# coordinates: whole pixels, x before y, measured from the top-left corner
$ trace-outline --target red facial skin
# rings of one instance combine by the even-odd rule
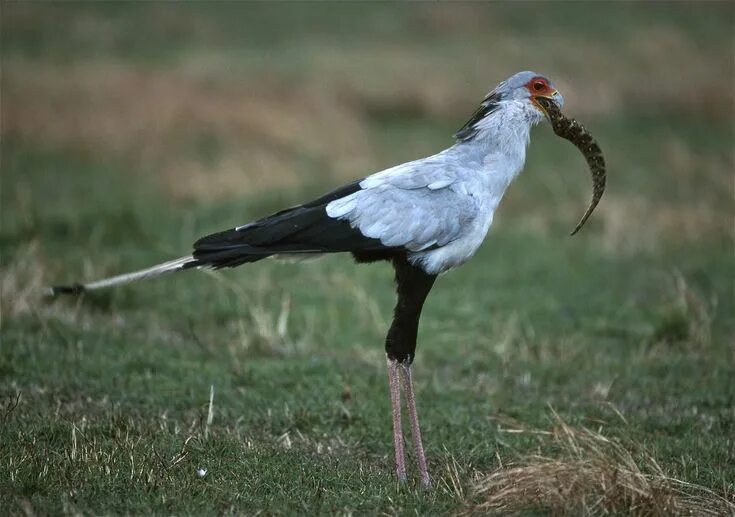
[[[552,96],[556,91],[549,83],[547,79],[541,76],[538,76],[533,78],[525,85],[531,95],[531,101],[542,113],[546,114],[546,112],[540,104],[536,100],[536,96],[548,97]]]
[[[548,96],[552,95],[555,91],[555,89],[551,87],[547,79],[541,76],[537,76],[532,79],[526,84],[526,88],[527,88],[533,97],[539,95],[544,96]]]

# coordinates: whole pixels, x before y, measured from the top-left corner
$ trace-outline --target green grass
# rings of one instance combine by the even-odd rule
[[[606,6],[601,19],[582,5],[465,7],[443,25],[441,8],[380,6],[247,7],[190,5],[168,11],[163,5],[33,6],[4,3],[3,8],[3,84],[13,86],[3,98],[2,181],[0,197],[0,497],[11,511],[50,514],[338,513],[437,514],[457,512],[478,500],[471,487],[483,474],[536,453],[559,455],[555,443],[536,431],[556,428],[551,408],[572,427],[591,427],[630,446],[636,460],[652,455],[667,475],[711,489],[732,500],[735,489],[735,315],[732,219],[732,92],[672,90],[659,99],[654,75],[675,69],[669,60],[651,73],[624,42],[644,27],[652,27],[665,43],[653,54],[670,58],[666,44],[675,44],[701,59],[676,64],[686,76],[703,63],[733,63],[729,43],[733,6]],[[477,48],[494,59],[491,43],[516,53],[502,63],[533,61],[541,45],[550,50],[550,68],[576,87],[578,115],[603,145],[610,167],[609,187],[601,207],[578,237],[567,235],[583,211],[590,190],[585,165],[575,149],[542,127],[535,131],[525,171],[510,190],[486,242],[471,263],[440,278],[424,309],[415,370],[419,410],[435,490],[393,481],[390,412],[382,343],[394,301],[388,265],[357,266],[344,256],[297,264],[266,261],[233,271],[184,274],[75,299],[43,300],[42,285],[114,274],[185,254],[195,238],[314,196],[347,178],[330,164],[330,147],[304,146],[234,124],[222,129],[195,110],[178,113],[185,129],[196,119],[200,147],[189,148],[191,133],[166,128],[160,142],[125,133],[125,122],[83,131],[85,120],[68,120],[64,134],[46,131],[61,111],[21,96],[34,72],[72,63],[91,75],[103,64],[188,84],[187,63],[215,63],[198,71],[214,99],[233,88],[243,97],[262,95],[248,87],[259,82],[285,96],[340,83],[331,106],[353,126],[315,127],[315,142],[338,138],[341,129],[365,140],[363,174],[442,149],[487,86],[507,74],[478,66]],[[300,171],[297,176],[248,190],[256,162],[234,150],[233,135],[243,143],[289,152],[284,169]],[[183,197],[170,187],[196,166],[211,172],[212,183],[229,173],[224,164],[231,155],[241,160],[242,180],[222,196],[190,188]],[[588,54],[563,54],[577,38],[591,38],[619,70],[605,79],[585,71]],[[405,62],[437,65],[420,85],[383,62],[386,46],[404,52]],[[431,110],[434,84],[466,105]],[[586,79],[592,92],[629,92],[624,101],[584,101]],[[305,110],[283,124],[312,123],[314,96],[304,94]],[[450,59],[458,71],[475,70],[466,82],[445,77]],[[206,425],[210,386],[214,386],[213,422]],[[182,167],[173,179],[160,171],[169,163]],[[499,36],[488,35],[484,24],[504,27]],[[629,95],[637,77],[641,95]],[[69,90],[69,102],[86,103]],[[130,90],[130,107],[142,92]],[[530,511],[548,511],[541,501]],[[721,96],[714,109],[708,95]],[[56,31],[60,19],[70,31]]]

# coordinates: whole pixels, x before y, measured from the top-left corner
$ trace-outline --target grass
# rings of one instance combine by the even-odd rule
[[[305,6],[26,4],[2,3],[2,178],[0,201],[0,495],[12,513],[172,514],[215,513],[528,513],[662,514],[666,505],[733,513],[735,388],[732,148],[733,95],[720,78],[733,75],[731,43],[732,5],[527,5]],[[344,256],[303,264],[270,262],[216,274],[196,272],[89,296],[50,302],[39,295],[44,284],[115,274],[185,254],[195,238],[314,196],[345,180],[442,149],[491,84],[520,68],[538,69],[559,80],[571,115],[580,118],[603,146],[610,166],[609,188],[596,214],[578,237],[566,237],[586,205],[590,187],[581,155],[545,128],[535,130],[525,171],[508,192],[487,242],[469,264],[440,278],[427,302],[421,328],[415,378],[434,491],[398,485],[391,476],[389,405],[382,344],[393,302],[391,271],[385,265],[357,266]],[[563,497],[572,483],[579,497]]]
[[[552,431],[516,429],[507,432],[530,432],[550,436],[557,449],[555,458],[533,454],[519,462],[503,465],[476,483],[475,492],[485,499],[469,509],[469,514],[490,512],[517,513],[533,508],[549,511],[554,514],[582,514],[586,515],[631,513],[646,515],[723,515],[735,510],[726,498],[702,487],[671,478],[665,474],[654,458],[636,450],[639,459],[634,458],[635,444],[626,444],[617,439],[609,439],[599,432],[585,428],[577,429],[571,427],[554,414],[555,427]]]

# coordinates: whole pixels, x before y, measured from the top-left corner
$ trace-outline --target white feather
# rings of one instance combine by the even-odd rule
[[[169,273],[181,270],[188,264],[196,260],[191,256],[181,257],[181,258],[159,264],[152,267],[137,271],[107,278],[84,284],[80,286],[84,291],[96,290],[125,284],[145,279],[159,276]],[[56,292],[53,288],[49,288],[46,293],[53,296]]]
[[[327,215],[332,218],[341,218],[350,213],[356,206],[356,201],[353,194],[342,198],[338,199],[329,203],[326,208]]]
[[[448,186],[454,182],[454,179],[448,178],[450,179],[445,179],[432,182],[427,185],[427,188],[431,190],[436,190],[444,188]]]

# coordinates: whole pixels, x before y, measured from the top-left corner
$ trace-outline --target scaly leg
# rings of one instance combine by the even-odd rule
[[[427,467],[426,459],[421,436],[412,382],[411,369],[409,364],[402,363],[400,366],[403,379],[407,407],[409,415],[412,434],[415,450],[416,460],[422,486],[429,489],[431,483]]]
[[[405,482],[407,478],[406,474],[404,442],[402,430],[401,408],[400,381],[398,369],[398,361],[389,359],[387,361],[390,392],[392,409],[393,431],[393,437],[395,456],[396,473],[399,481]]]

